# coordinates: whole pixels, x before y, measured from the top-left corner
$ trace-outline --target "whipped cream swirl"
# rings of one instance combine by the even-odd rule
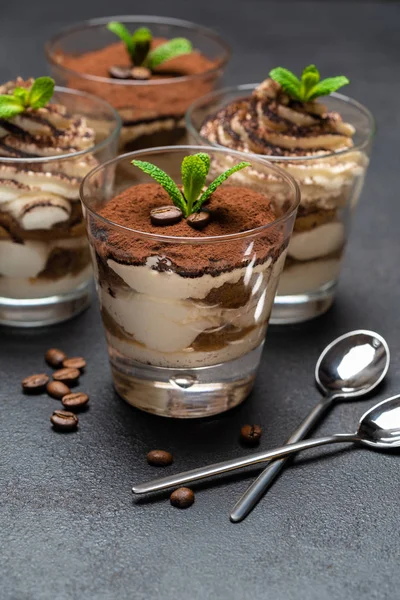
[[[304,103],[292,99],[282,91],[281,86],[271,79],[267,79],[256,88],[251,96],[233,102],[205,121],[200,132],[202,136],[215,143],[242,151],[279,157],[323,155],[352,147],[355,130],[352,125],[344,122],[338,113],[328,111],[327,107],[316,101]]]

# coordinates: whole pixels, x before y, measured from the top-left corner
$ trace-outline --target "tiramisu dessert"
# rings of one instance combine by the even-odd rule
[[[228,51],[213,38],[209,53],[202,52],[194,46],[200,34],[183,24],[174,27],[180,33],[194,37],[194,44],[183,36],[167,38],[160,33],[171,30],[170,21],[149,23],[149,27],[139,26],[127,19],[126,24],[116,21],[100,21],[88,26],[86,33],[92,36],[94,51],[72,53],[70,49],[79,34],[66,32],[64,38],[74,40],[68,44],[69,51],[63,50],[62,34],[49,45],[47,51],[53,74],[57,83],[92,93],[105,99],[119,111],[123,121],[120,148],[121,152],[182,142],[185,134],[184,113],[192,101],[213,89],[227,59]],[[100,43],[109,38],[108,45],[96,47],[96,32]],[[82,37],[85,32],[83,26]],[[106,29],[110,32],[107,36]]]
[[[79,187],[83,177],[99,163],[89,151],[95,142],[95,133],[87,124],[85,118],[68,113],[64,105],[49,102],[53,96],[54,82],[49,76],[36,79],[10,81],[0,87],[0,297],[16,299],[34,299],[58,296],[72,291],[87,282],[90,277],[90,260],[79,197]]]
[[[352,123],[346,122],[336,110],[331,110],[317,99],[330,93],[349,82],[342,76],[321,80],[317,69],[312,65],[304,69],[301,81],[293,73],[282,68],[272,69],[269,78],[255,88],[250,96],[242,97],[221,108],[214,114],[206,118],[200,130],[201,137],[211,143],[241,151],[265,156],[286,169],[298,182],[301,192],[301,201],[290,244],[284,271],[280,280],[278,294],[284,296],[313,294],[334,284],[339,274],[340,263],[346,240],[346,223],[349,209],[357,203],[368,163],[367,148],[357,148],[354,139],[357,134],[356,128]],[[340,107],[346,110],[346,101],[339,98],[328,99],[336,102],[335,108]]]
[[[129,402],[151,412],[173,416],[197,416],[226,409],[244,399],[251,389],[294,217],[296,203],[287,194],[289,218],[275,208],[268,196],[252,186],[239,186],[235,174],[242,170],[256,171],[257,167],[245,162],[236,164],[205,188],[211,174],[217,174],[208,154],[199,153],[185,157],[182,163],[182,186],[178,186],[165,172],[149,162],[133,159],[133,165],[151,176],[158,183],[140,183],[126,189],[104,205],[98,212],[101,218],[88,217],[89,234],[96,267],[101,308],[117,390]],[[218,380],[220,404],[214,410],[207,406],[207,393],[211,402],[214,393],[211,379],[196,391],[204,404],[196,414],[188,415],[177,397],[181,394],[189,396],[197,387],[186,391],[171,383],[176,378],[196,382],[198,369],[207,377],[207,367],[225,364],[251,355],[253,350],[257,353],[245,378],[231,366],[230,379],[242,379],[231,387]],[[167,369],[167,382],[141,394],[139,365]],[[220,185],[230,176],[228,184]]]

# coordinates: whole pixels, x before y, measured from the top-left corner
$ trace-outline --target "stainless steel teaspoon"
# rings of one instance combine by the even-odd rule
[[[273,450],[261,452],[241,458],[226,461],[195,469],[171,476],[157,479],[147,483],[136,485],[132,488],[133,494],[141,494],[165,489],[173,486],[177,486],[238,469],[269,460],[278,458],[307,449],[328,444],[351,442],[361,444],[371,448],[389,450],[400,447],[400,394],[378,404],[364,414],[360,420],[357,432],[348,434],[338,434],[328,437],[308,440],[284,446]]]
[[[297,442],[305,438],[335,402],[352,400],[367,395],[382,381],[386,374],[390,363],[390,353],[386,341],[378,334],[372,331],[362,330],[356,330],[341,336],[328,345],[322,353],[316,365],[315,372],[315,380],[324,397],[312,410],[287,441],[288,444]],[[289,457],[272,462],[249,487],[233,508],[230,517],[233,522],[239,522],[247,516],[271,485],[289,459]]]

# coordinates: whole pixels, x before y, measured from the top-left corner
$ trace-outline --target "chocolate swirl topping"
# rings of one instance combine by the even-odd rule
[[[267,79],[256,88],[251,96],[233,102],[205,120],[200,131],[201,135],[210,141],[233,149],[260,154],[285,157],[296,156],[323,155],[353,147],[354,126],[344,122],[338,113],[328,111],[327,107],[316,101],[305,103],[292,99],[284,93],[280,85],[271,79]]]
[[[35,109],[28,108],[21,114],[9,119],[0,119],[0,156],[16,158],[28,158],[52,156],[72,153],[88,149],[95,144],[95,135],[93,130],[89,128],[84,118],[69,115],[65,107],[58,104],[51,104],[43,108]],[[17,80],[9,82],[0,87],[0,94],[11,94],[16,87],[30,88],[34,80],[25,81],[18,77]]]

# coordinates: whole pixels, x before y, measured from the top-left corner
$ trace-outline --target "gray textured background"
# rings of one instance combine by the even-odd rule
[[[173,509],[163,493],[141,502],[131,500],[130,485],[153,476],[155,471],[144,462],[145,453],[153,447],[168,447],[177,458],[173,469],[180,470],[238,455],[237,432],[243,422],[258,422],[264,426],[263,449],[281,443],[318,398],[312,381],[315,361],[327,342],[348,330],[361,327],[375,329],[386,337],[394,354],[389,380],[376,399],[337,407],[318,432],[329,433],[354,428],[359,416],[373,403],[400,390],[399,257],[399,106],[400,4],[393,2],[269,2],[262,0],[147,1],[144,6],[128,0],[69,0],[65,2],[21,0],[3,5],[0,24],[0,79],[44,74],[42,46],[46,38],[62,26],[84,18],[136,12],[181,17],[211,26],[223,33],[236,51],[226,77],[229,83],[257,82],[279,63],[297,70],[314,61],[326,76],[344,72],[352,81],[349,94],[365,103],[377,117],[378,132],[372,164],[345,261],[338,302],[328,315],[308,325],[270,329],[256,389],[247,403],[220,418],[198,423],[172,422],[146,415],[127,407],[112,391],[103,337],[95,305],[79,319],[43,332],[11,332],[0,328],[0,474],[0,600],[170,600],[247,599],[261,600],[390,599],[399,597],[399,456],[376,454],[364,450],[324,449],[308,453],[286,472],[251,517],[238,526],[228,522],[229,509],[250,481],[251,472],[196,486],[196,504],[186,512]],[[90,411],[82,416],[79,434],[62,435],[52,432],[48,419],[57,402],[51,398],[26,398],[19,392],[20,378],[42,368],[42,355],[48,346],[57,344],[70,354],[84,353],[90,364],[81,386],[93,397]]]

